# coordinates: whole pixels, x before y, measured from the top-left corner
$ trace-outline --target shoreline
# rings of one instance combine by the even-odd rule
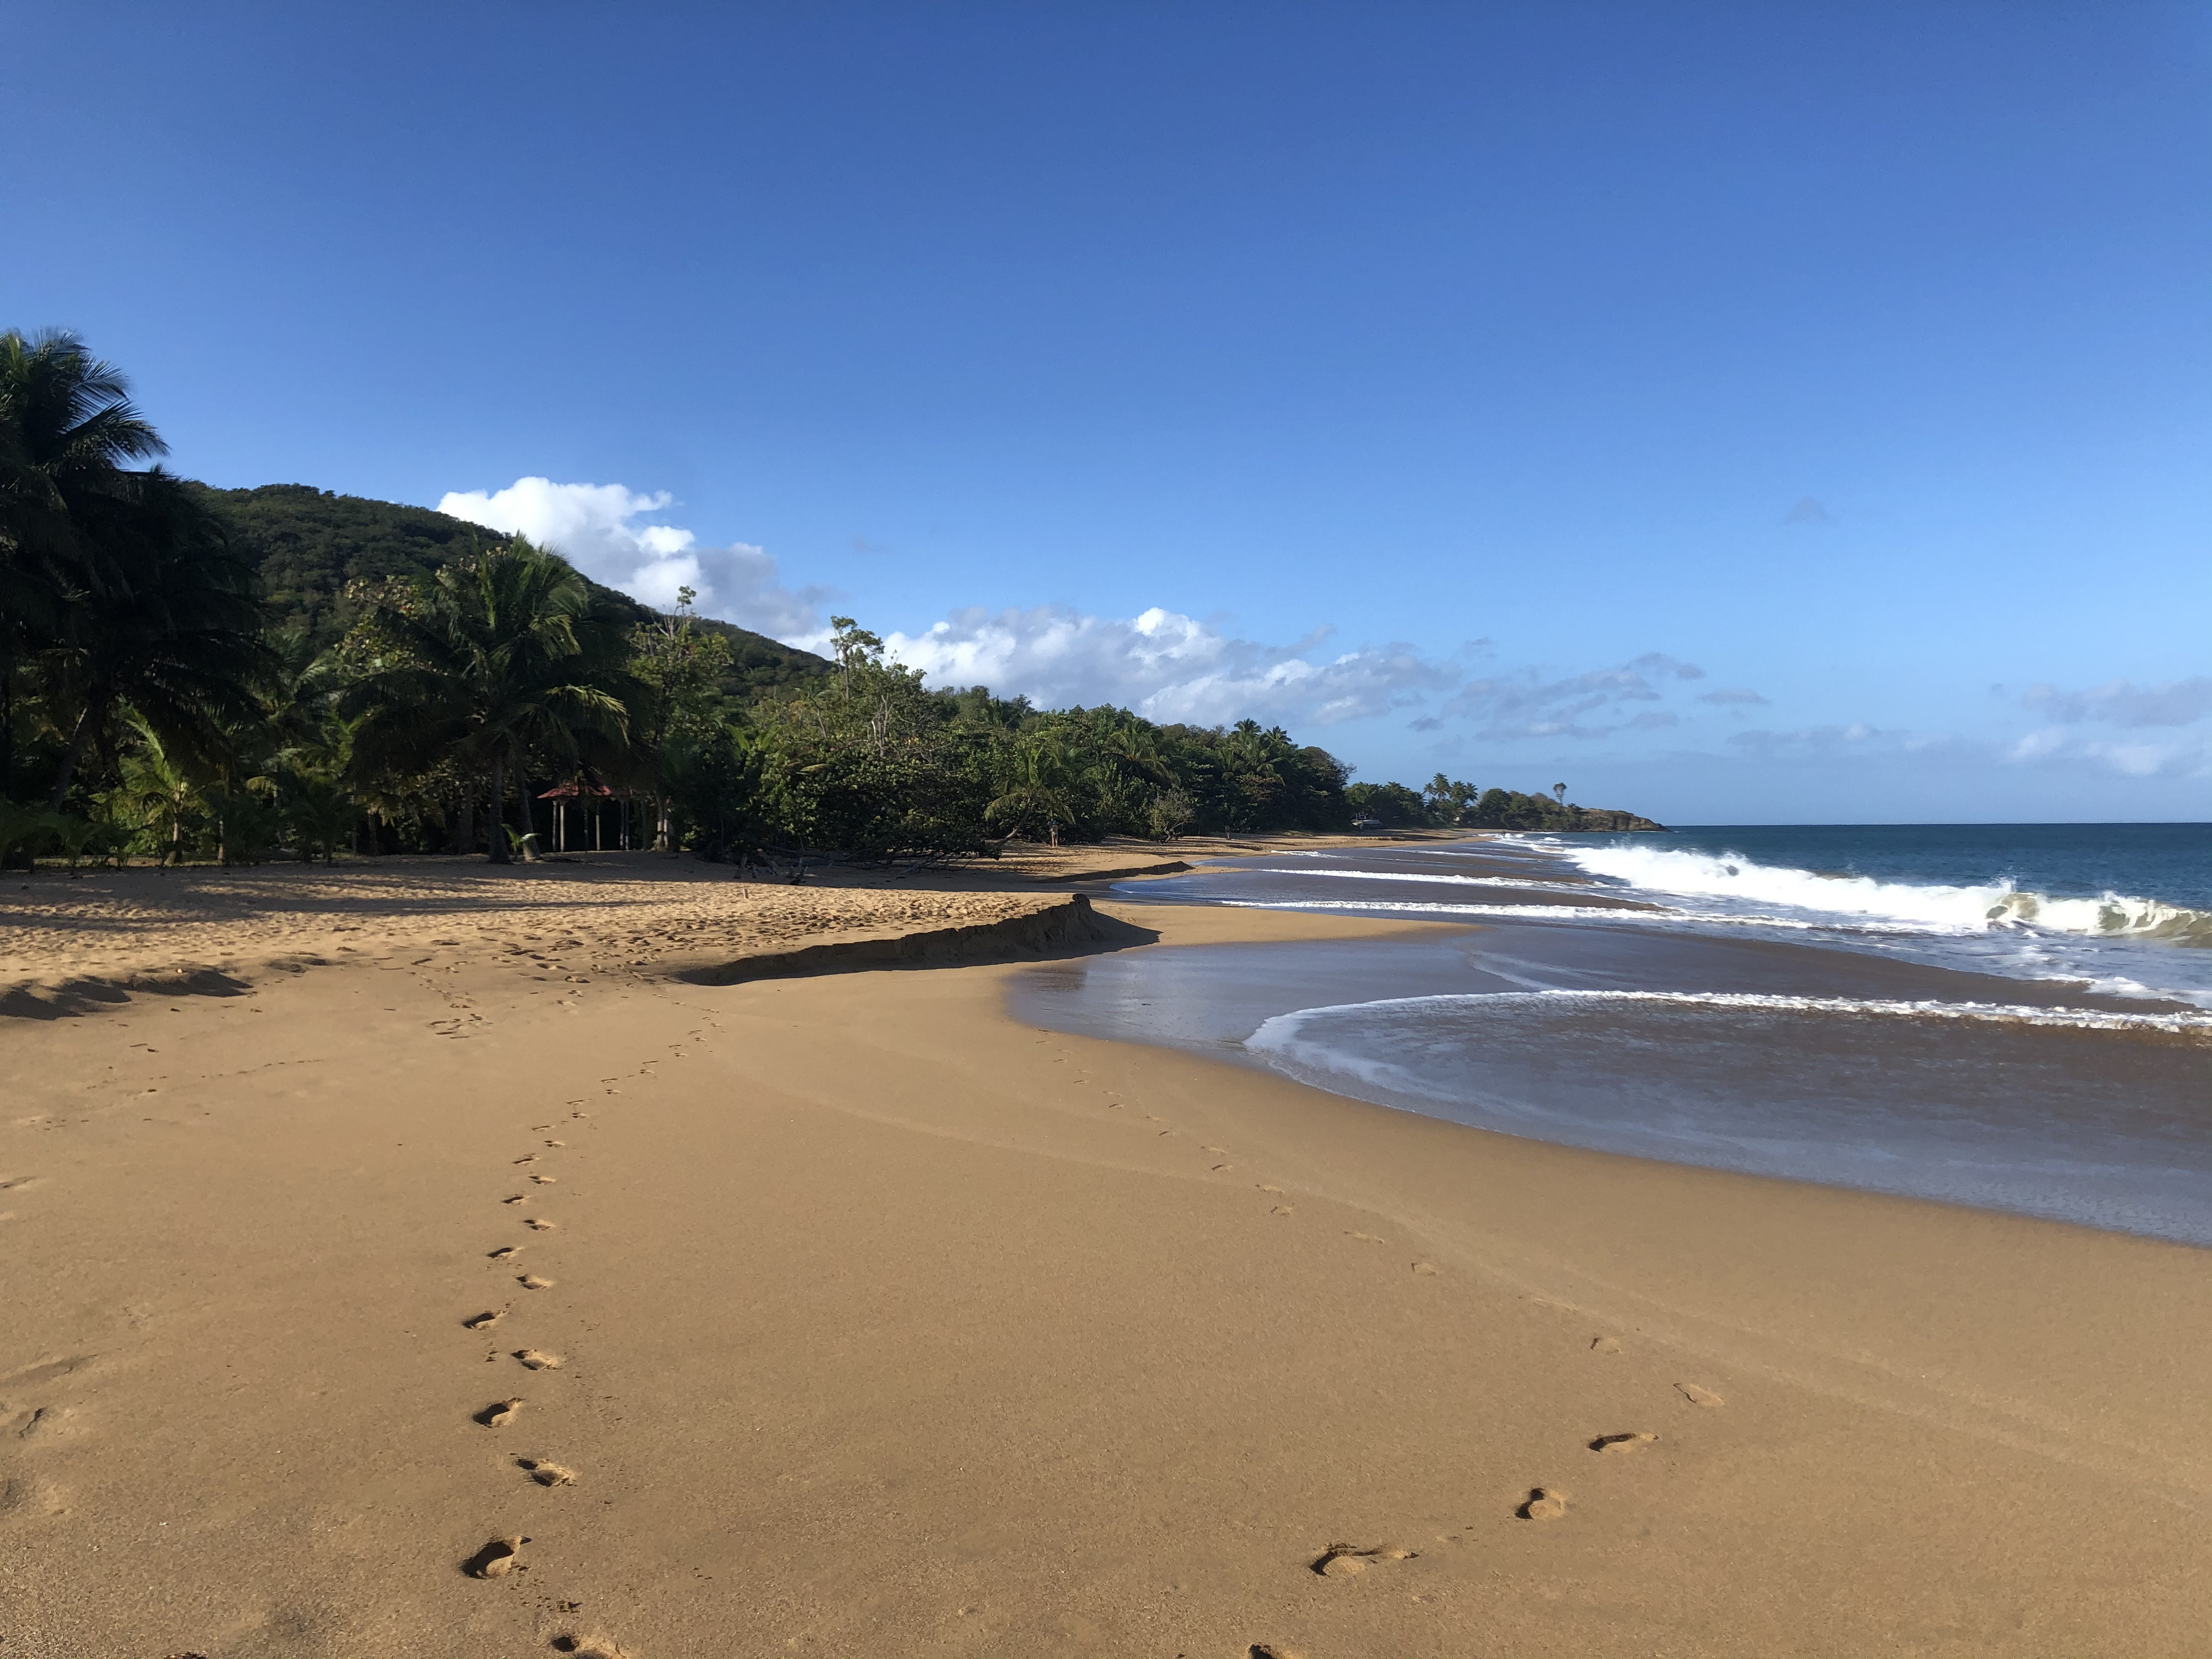
[[[0,1159],[15,1307],[0,1369],[0,1617],[27,1655],[520,1655],[604,1638],[641,1659],[703,1651],[1367,1655],[1467,1652],[2093,1654],[2185,1650],[2200,1626],[2212,1478],[2191,1403],[2212,1354],[2201,1251],[2049,1222],[1559,1147],[1370,1105],[1224,1060],[1023,1026],[1006,1005],[1018,964],[933,966],[702,986],[659,973],[574,972],[587,942],[547,909],[534,953],[426,945],[448,915],[363,930],[349,962],[182,996],[142,990],[80,1017],[0,1020],[15,1089]],[[1093,900],[1101,915],[1180,945],[1435,934],[1440,925]],[[522,1571],[479,1582],[460,1563],[518,1535]],[[1335,1544],[1376,1549],[1357,1573],[1316,1570]],[[1556,1521],[1518,1517],[1537,1487],[1566,1493]],[[470,1415],[511,1395],[526,1401],[508,1429]],[[538,1485],[518,1456],[574,1472],[573,1485]]]
[[[79,979],[130,981],[182,971],[255,972],[296,957],[360,953],[369,937],[401,934],[440,944],[432,935],[459,927],[495,947],[511,945],[567,908],[589,914],[602,936],[591,943],[610,967],[635,967],[690,950],[704,926],[740,954],[849,933],[878,936],[920,925],[1014,920],[1030,912],[1021,895],[1048,905],[1074,889],[1188,870],[1192,859],[1465,838],[1465,831],[1411,831],[1384,836],[1290,835],[1187,838],[1170,848],[1113,842],[1060,848],[1022,846],[1000,859],[896,871],[853,866],[817,866],[803,884],[740,879],[731,866],[705,864],[687,855],[636,852],[564,854],[531,864],[494,866],[477,855],[408,855],[325,865],[137,866],[120,871],[10,872],[0,878],[0,994],[38,994]],[[1132,846],[1174,854],[1146,860],[1133,856]]]

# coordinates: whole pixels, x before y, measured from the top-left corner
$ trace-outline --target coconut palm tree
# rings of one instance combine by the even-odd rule
[[[118,734],[134,719],[156,734],[180,763],[216,769],[228,746],[227,727],[258,716],[251,688],[267,656],[260,638],[262,611],[251,568],[232,553],[222,524],[179,479],[156,467],[132,476],[128,500],[102,504],[77,521],[102,584],[77,592],[54,640],[41,654],[50,712],[69,735],[49,805],[58,811],[88,751],[114,755]]]
[[[76,335],[53,331],[30,337],[12,330],[0,334],[0,796],[7,795],[13,782],[13,701],[18,669],[24,660],[53,641],[73,600],[106,594],[121,581],[102,544],[102,532],[136,504],[141,477],[126,467],[167,452],[161,437],[129,400],[127,382],[112,364],[93,358]]]
[[[131,721],[138,741],[121,757],[121,782],[114,800],[146,829],[167,831],[159,845],[158,863],[183,862],[185,826],[203,804],[198,787],[187,769],[170,753],[156,731],[142,719]]]
[[[1014,741],[1006,757],[1006,765],[998,780],[999,792],[986,807],[986,817],[1009,836],[1042,823],[1049,827],[1075,820],[1076,769],[1073,753],[1060,732],[1045,727],[1024,732]]]
[[[515,773],[520,799],[519,845],[528,857],[533,826],[526,761],[533,748],[563,763],[574,763],[587,739],[622,742],[628,732],[620,637],[598,614],[588,586],[565,560],[520,540],[450,562],[426,581],[393,586],[374,598],[347,642],[357,674],[339,701],[342,712],[358,717],[352,745],[356,775],[365,778],[381,770],[426,771],[443,759],[490,777],[490,861],[510,863],[502,811],[506,773]]]

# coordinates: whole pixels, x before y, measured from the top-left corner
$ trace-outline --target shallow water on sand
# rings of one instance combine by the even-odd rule
[[[2212,1017],[2189,1005],[2093,993],[2081,985],[1969,972],[1737,930],[1668,927],[1663,915],[1618,908],[1628,895],[1593,891],[1553,859],[1511,847],[1442,859],[1411,852],[1363,854],[1358,873],[1263,874],[1222,866],[1139,890],[1147,899],[1250,903],[1256,887],[1270,907],[1430,915],[1434,890],[1481,896],[1483,926],[1433,935],[1285,945],[1202,946],[1104,955],[1034,969],[1016,981],[1015,1011],[1036,1025],[1188,1048],[1273,1068],[1333,1091],[1510,1133],[1616,1152],[1990,1207],[2212,1246]]]

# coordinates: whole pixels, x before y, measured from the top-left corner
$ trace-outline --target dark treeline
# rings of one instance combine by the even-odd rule
[[[153,465],[166,449],[117,373],[70,335],[0,334],[0,862],[41,854],[79,860],[330,858],[345,851],[481,852],[500,862],[556,850],[651,847],[738,860],[774,848],[880,860],[988,854],[1005,840],[1350,828],[1352,823],[1587,828],[1559,799],[1477,791],[1439,775],[1427,791],[1358,784],[1334,756],[1249,720],[1222,728],[1158,725],[1118,708],[1042,710],[982,689],[931,689],[853,618],[836,617],[833,661],[693,614],[690,594],[665,615],[588,580],[553,552],[424,510],[289,486],[214,491]]]
[[[1438,772],[1420,792],[1396,783],[1352,785],[1346,791],[1347,805],[1358,823],[1395,828],[1457,826],[1511,830],[1589,831],[1655,830],[1662,827],[1652,820],[1620,810],[1586,808],[1565,800],[1565,784],[1554,785],[1553,793],[1529,794],[1498,787],[1482,789]]]
[[[779,846],[878,859],[987,853],[1005,838],[1343,827],[1346,771],[1330,755],[1249,720],[1223,730],[1156,725],[1118,708],[1042,711],[982,690],[929,690],[851,618],[838,618],[834,663],[692,614],[689,600],[665,616],[587,580],[552,552],[418,510],[289,487],[213,491],[153,465],[166,449],[116,372],[68,335],[0,335],[0,858],[39,853],[78,860],[328,857],[343,850],[482,851],[498,860],[568,847],[686,847],[718,859]]]

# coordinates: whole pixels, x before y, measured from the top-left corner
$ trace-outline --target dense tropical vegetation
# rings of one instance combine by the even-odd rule
[[[346,851],[477,851],[499,862],[568,848],[656,847],[738,860],[774,848],[884,860],[988,854],[1006,840],[1346,828],[1356,817],[1395,825],[1476,822],[1531,828],[1577,827],[1563,799],[1480,792],[1439,775],[1425,790],[1355,784],[1333,756],[1248,720],[1222,729],[1156,724],[1118,708],[1043,710],[981,688],[931,688],[851,617],[836,617],[832,660],[695,615],[690,593],[665,615],[588,580],[552,551],[423,510],[289,486],[222,492],[177,477],[158,465],[167,448],[116,372],[69,334],[0,334],[0,862],[40,854],[67,860],[333,858]]]

